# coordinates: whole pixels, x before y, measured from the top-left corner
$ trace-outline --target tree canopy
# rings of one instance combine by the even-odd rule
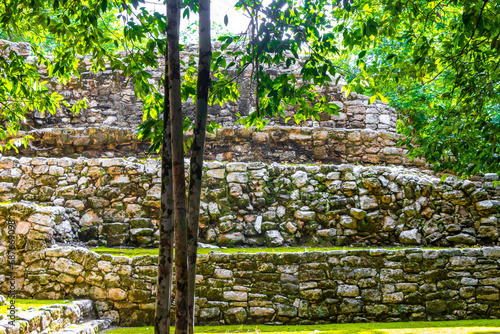
[[[473,175],[483,172],[500,173],[500,115],[499,111],[500,57],[500,3],[496,1],[396,1],[392,2],[359,0],[340,14],[347,24],[342,28],[344,52],[355,55],[358,73],[352,84],[354,89],[376,95],[380,93],[387,96],[400,113],[398,131],[406,137],[402,141],[409,149],[409,157],[425,157],[428,163],[433,163],[435,170],[450,170],[460,175]]]

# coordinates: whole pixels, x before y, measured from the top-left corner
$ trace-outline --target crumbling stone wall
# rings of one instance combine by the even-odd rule
[[[60,243],[77,240],[79,224],[76,220],[77,215],[70,215],[75,209],[53,206],[41,206],[31,203],[21,203],[4,203],[0,204],[0,243],[3,247],[8,245],[9,228],[15,228],[14,232],[16,243],[16,250],[21,251],[29,251],[42,249],[50,246],[56,242]]]
[[[456,320],[463,319],[496,318],[500,316],[498,280],[500,248],[430,250],[414,249],[386,250],[382,249],[295,253],[221,254],[199,255],[198,262],[196,314],[197,324],[277,323],[294,324],[301,323],[310,324],[379,321]],[[155,305],[157,256],[139,256],[132,258],[97,254],[81,248],[67,247],[46,249],[21,255],[18,268],[17,289],[19,296],[38,299],[89,298],[93,299],[99,315],[123,326],[152,325]],[[5,283],[1,285],[3,291],[8,288]]]
[[[413,170],[384,167],[365,167],[349,165],[285,165],[279,164],[206,162],[200,221],[201,241],[221,246],[255,246],[312,245],[424,245],[431,246],[490,245],[499,243],[500,189],[494,187],[493,182],[498,177],[492,173],[480,178],[462,181],[450,180],[443,183],[437,177]],[[65,228],[54,223],[50,227],[59,229],[59,240],[74,240],[77,233],[79,239],[93,244],[151,246],[157,245],[160,198],[160,162],[154,159],[142,160],[134,159],[0,158],[0,201],[29,201],[66,210]]]
[[[399,165],[415,167],[428,168],[423,159],[410,160],[406,155],[406,149],[396,145],[402,136],[389,132],[366,130],[356,130],[317,128],[281,127],[267,127],[261,131],[251,128],[225,128],[216,130],[215,134],[207,134],[204,160],[235,161],[251,162],[252,161],[290,163],[353,163],[367,165]],[[150,146],[148,142],[138,140],[133,131],[122,128],[85,128],[80,129],[47,129],[28,132],[34,138],[32,147],[19,147],[19,152],[7,151],[4,155],[21,156],[69,157],[76,158],[81,156],[90,157],[121,157],[125,156],[146,157]],[[192,135],[187,133],[186,139]]]
[[[0,39],[0,55],[4,56],[8,56],[10,52],[15,52],[17,55],[22,56],[26,58],[30,56],[31,54],[31,48],[29,44],[30,43],[20,42],[18,43],[12,42],[5,40]]]
[[[61,330],[67,333],[68,331],[67,327],[71,325],[85,320],[86,318],[93,317],[94,313],[93,304],[91,300],[77,300],[68,304],[64,303],[47,305],[38,307],[30,307],[29,310],[18,312],[16,314],[16,319],[12,324],[6,314],[0,314],[0,329],[1,333],[11,333],[22,334],[55,332]],[[89,330],[82,333],[95,333]]]
[[[37,128],[59,127],[64,128],[110,126],[130,128],[135,129],[142,121],[142,104],[135,95],[133,83],[121,74],[108,70],[96,74],[90,71],[90,67],[88,63],[83,67],[80,79],[76,79],[66,86],[55,85],[54,87],[68,102],[73,103],[85,97],[88,101],[87,109],[78,114],[74,114],[68,110],[62,108],[55,115],[36,113],[31,116],[31,124]],[[336,86],[329,89],[328,93],[333,101],[341,108],[338,116],[322,113],[319,120],[301,122],[299,126],[314,127],[321,127],[382,130],[395,132],[397,118],[395,109],[379,101],[368,106],[369,97],[353,93],[348,99],[341,91],[341,86]],[[213,105],[209,107],[210,120],[216,122],[225,127],[233,127],[238,119],[237,113],[243,116],[248,116],[253,110],[253,99],[249,79],[245,76],[240,89],[241,98],[236,102],[225,103],[223,106]],[[195,109],[193,102],[186,102],[183,106],[185,116],[194,118]],[[285,125],[285,117],[269,121],[269,125]],[[152,71],[153,80],[157,82],[163,73],[156,71]],[[295,110],[287,110],[287,116],[293,116]],[[288,125],[296,125],[292,117]],[[191,54],[184,52],[180,56],[187,57]]]
[[[83,98],[88,99],[87,109],[78,114],[74,114],[65,108],[59,110],[55,115],[35,113],[29,117],[29,125],[40,129],[58,127],[62,128],[101,127],[121,127],[135,130],[142,121],[142,103],[135,97],[133,82],[118,72],[112,71],[109,67],[104,71],[96,73],[91,71],[91,58],[84,58],[79,66],[80,78],[76,78],[69,84],[64,86],[53,82],[51,88],[58,92],[71,104]],[[354,93],[347,98],[341,92],[342,85],[330,87],[325,93],[340,107],[339,116],[321,114],[319,120],[302,122],[299,126],[356,129],[369,129],[396,132],[396,124],[397,118],[395,109],[379,101],[368,106],[368,97]],[[240,98],[235,102],[226,103],[222,106],[216,105],[209,107],[210,120],[216,122],[225,127],[233,127],[238,118],[236,114],[247,116],[253,109],[253,93],[255,89],[250,79],[250,69],[237,80],[241,85]],[[16,43],[0,40],[0,46],[9,45],[5,52],[14,51],[30,60],[30,48],[28,43]],[[188,45],[180,55],[185,64],[181,70],[185,72],[191,59],[197,59],[198,45]],[[158,70],[150,70],[152,82],[157,84],[159,80],[163,75],[162,71],[164,59],[160,57]],[[193,119],[195,111],[193,102],[185,102],[184,107],[184,114]],[[269,125],[285,125],[285,117],[275,120],[271,120]],[[293,117],[295,110],[286,110],[286,117]],[[40,72],[45,75],[47,70],[41,67]],[[300,69],[298,66],[292,70],[299,73]]]

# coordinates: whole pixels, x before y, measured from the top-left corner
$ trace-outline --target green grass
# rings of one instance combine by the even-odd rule
[[[308,251],[321,251],[321,252],[338,250],[371,249],[386,249],[390,250],[401,249],[413,249],[417,248],[424,249],[443,249],[445,248],[415,247],[281,247],[277,248],[222,248],[218,249],[198,248],[198,254],[208,254],[212,252],[225,254],[242,253],[300,253]],[[107,254],[131,257],[143,255],[158,255],[158,249],[156,248],[149,249],[135,248],[115,248],[99,247],[91,250],[99,254]]]
[[[429,333],[436,334],[472,334],[479,333],[500,334],[500,320],[466,320],[463,321],[412,322],[386,323],[339,324],[319,325],[276,326],[262,325],[228,326],[196,326],[195,333],[279,333],[310,334],[324,333],[331,334],[383,334],[387,333],[396,334],[425,334]],[[152,326],[147,327],[138,327],[118,328],[106,332],[106,334],[153,334],[154,330]],[[172,327],[171,332],[175,329]]]
[[[40,300],[20,299],[14,299],[15,301],[15,305],[16,309],[21,310],[26,310],[31,307],[38,307],[48,305],[64,303],[68,303],[71,301],[65,300]],[[4,305],[0,306],[0,314],[7,314],[8,308],[10,305],[10,299],[5,300],[7,301],[6,305]]]

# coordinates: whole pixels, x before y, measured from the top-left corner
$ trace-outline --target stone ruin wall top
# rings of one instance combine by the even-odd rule
[[[353,322],[447,320],[496,318],[500,316],[500,297],[498,282],[500,248],[478,248],[435,250],[410,249],[388,250],[383,249],[271,254],[224,254],[216,253],[199,255],[197,265],[196,309],[195,313],[197,324],[219,325],[224,324],[250,324],[276,322],[284,324],[316,324]],[[141,326],[153,324],[158,258],[148,255],[131,258],[96,253],[80,248],[69,247],[64,249],[52,248],[29,254],[23,254],[15,283],[20,297],[44,299],[90,298],[96,301],[98,315],[122,326]],[[2,292],[7,292],[9,287],[7,279],[0,287]]]
[[[91,59],[86,57],[80,65],[80,79],[75,78],[70,84],[64,86],[52,82],[53,89],[61,94],[70,104],[74,104],[77,100],[84,98],[88,99],[88,108],[78,114],[74,114],[67,110],[59,110],[55,115],[35,113],[29,117],[29,125],[37,129],[50,128],[112,127],[135,128],[142,122],[142,104],[135,95],[133,83],[118,72],[109,69],[96,73],[90,71]],[[351,93],[348,98],[341,93],[341,85],[329,87],[328,93],[330,97],[341,109],[338,116],[331,116],[325,113],[321,114],[319,120],[301,122],[299,126],[353,129],[368,129],[395,132],[397,119],[396,110],[379,101],[369,105],[367,96]],[[253,111],[253,90],[249,73],[244,73],[240,82],[241,86],[240,91],[241,97],[235,102],[226,103],[222,106],[214,105],[209,110],[210,120],[215,121],[224,127],[233,127],[238,118],[236,113],[246,116]],[[13,50],[24,56],[29,60],[33,60],[28,43],[13,43],[0,40],[0,46],[7,44],[11,45],[3,53]],[[181,54],[182,60],[188,65],[190,57],[197,57],[196,45],[189,45]],[[156,84],[163,75],[162,68],[163,60],[161,59],[158,69],[151,70],[152,79]],[[284,118],[270,120],[268,126],[283,125],[297,125],[292,119],[286,124]],[[184,103],[185,115],[194,118],[194,103]],[[293,116],[294,110],[286,110],[287,116]],[[46,74],[45,70],[41,67],[40,72]],[[291,69],[298,73],[300,68]],[[186,70],[187,66],[183,66],[182,71]]]

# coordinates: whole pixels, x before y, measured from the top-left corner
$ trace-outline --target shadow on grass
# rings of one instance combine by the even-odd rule
[[[200,334],[223,333],[253,333],[257,334],[262,333],[274,333],[279,334],[283,333],[304,334],[405,334],[425,334],[429,333],[436,334],[500,334],[500,320],[469,320],[465,321],[448,321],[426,322],[376,323],[342,324],[318,325],[293,325],[287,326],[255,325],[233,326],[235,325],[221,326],[197,326],[194,332]],[[107,334],[153,334],[155,329],[151,326],[146,327],[125,328],[118,328],[107,332]],[[171,333],[174,333],[174,328],[171,328]]]

